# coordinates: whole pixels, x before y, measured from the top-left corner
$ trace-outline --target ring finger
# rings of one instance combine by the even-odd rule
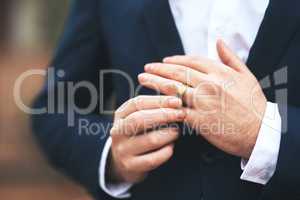
[[[165,78],[155,75],[147,73],[143,73],[138,76],[140,84],[148,88],[152,89],[169,96],[174,96],[178,95],[179,90],[183,87],[186,87],[184,93],[182,97],[182,99],[185,103],[187,106],[192,107],[194,89],[188,86],[184,86],[181,82]]]

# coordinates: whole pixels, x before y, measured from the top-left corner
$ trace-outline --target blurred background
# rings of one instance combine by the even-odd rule
[[[68,13],[69,0],[1,0],[0,11],[0,199],[11,200],[23,198],[21,200],[34,199],[52,200],[87,199],[91,199],[80,187],[61,175],[50,167],[37,146],[31,131],[28,117],[22,111],[17,108],[13,98],[13,87],[16,79],[24,72],[30,69],[42,69],[46,68],[50,60],[62,30],[65,18]],[[29,106],[34,97],[41,88],[43,81],[41,77],[29,77],[22,86],[22,98]]]

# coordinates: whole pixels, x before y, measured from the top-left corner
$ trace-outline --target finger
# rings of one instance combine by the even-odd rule
[[[160,125],[170,124],[171,123],[182,122],[185,116],[185,114],[182,110],[167,108],[159,108],[161,109],[146,110],[138,111],[131,114],[124,119],[120,120],[116,123],[111,131],[111,134],[115,137],[119,136],[120,137],[129,137],[137,135],[137,134],[142,132],[143,133],[148,130],[151,129],[158,127]]]
[[[198,113],[199,112],[193,109],[187,108],[182,108],[182,109],[186,114],[186,116],[184,122],[194,129],[200,130],[200,127],[197,126],[201,126],[202,122],[204,122],[204,116],[206,115],[202,115]]]
[[[158,150],[148,154],[136,157],[132,159],[132,166],[136,167],[134,168],[141,171],[142,172],[147,172],[153,170],[157,168],[166,162],[172,157],[174,150],[174,145],[172,144],[170,144]]]
[[[174,96],[178,95],[178,89],[183,87],[182,83],[177,81],[168,79],[155,75],[147,73],[144,73],[139,75],[139,80],[140,84],[146,87],[154,90],[169,96]],[[189,87],[187,87],[185,93],[182,98],[186,105],[191,106],[192,106],[191,101],[192,103],[193,93],[193,89]]]
[[[160,63],[150,63],[152,64],[147,64],[145,67],[145,72],[161,76],[168,79],[172,79],[180,82],[186,85],[193,86],[191,87],[196,87],[200,82],[206,79],[205,74],[202,73],[193,69],[183,66],[174,64]]]
[[[217,43],[217,48],[218,54],[222,62],[226,65],[232,68],[236,71],[238,71],[238,72],[247,70],[248,72],[248,69],[242,61],[236,55],[223,41],[224,40],[218,40]]]
[[[142,134],[136,137],[133,137],[125,144],[126,148],[131,155],[139,155],[143,154],[156,150],[173,142],[179,137],[179,132],[177,128],[166,128],[164,129],[151,131],[145,134]]]
[[[178,108],[182,106],[182,100],[179,98],[171,96],[140,96],[133,98],[123,104],[115,113],[115,117],[119,119],[124,118],[133,113],[137,111],[144,110],[160,108]]]
[[[189,67],[200,72],[205,73],[207,74],[215,71],[214,67],[215,65],[215,63],[213,61],[203,57],[185,56],[171,56],[173,57],[168,57],[163,60],[164,63],[181,65],[184,66]]]

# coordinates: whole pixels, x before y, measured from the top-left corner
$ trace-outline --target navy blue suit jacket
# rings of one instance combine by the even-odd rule
[[[282,102],[283,109],[287,104],[288,118],[283,117],[283,121],[287,121],[287,133],[282,136],[279,158],[276,173],[268,184],[264,186],[240,180],[241,171],[240,164],[240,158],[223,153],[212,146],[199,137],[191,136],[182,136],[176,144],[175,154],[169,162],[151,173],[145,181],[135,186],[131,191],[133,200],[172,199],[206,200],[275,199],[300,199],[299,191],[300,181],[300,103],[300,95],[298,87],[300,83],[300,2],[296,0],[271,0],[248,60],[247,65],[259,80],[265,77],[270,77],[271,88],[264,90],[268,100],[275,102],[279,91],[288,90],[288,102]],[[99,88],[99,71],[105,69],[119,69],[129,74],[137,85],[137,75],[142,72],[144,64],[156,61],[161,61],[165,56],[184,54],[183,48],[167,0],[74,0],[70,15],[65,26],[65,30],[51,65],[57,70],[62,69],[66,71],[63,78],[56,77],[55,84],[46,84],[43,90],[35,102],[34,107],[38,108],[47,106],[48,93],[56,90],[60,81],[71,81],[75,83],[82,81],[89,81]],[[98,199],[110,199],[99,186],[98,167],[107,133],[103,132],[102,136],[106,134],[105,139],[101,139],[100,135],[79,135],[78,122],[72,127],[67,126],[67,114],[50,114],[32,115],[33,128],[39,141],[51,164],[82,185]],[[99,113],[99,107],[114,96],[116,100],[116,107],[128,100],[128,83],[119,76],[109,76],[103,81],[104,93],[104,99],[90,115],[75,114],[76,120],[85,119],[105,125],[109,125],[112,121],[112,116]],[[85,107],[90,102],[91,98],[87,90],[77,90],[75,101],[78,106]],[[288,65],[288,80],[279,85],[274,80],[273,72]],[[143,93],[150,94],[146,89]],[[66,94],[65,105],[68,103]]]

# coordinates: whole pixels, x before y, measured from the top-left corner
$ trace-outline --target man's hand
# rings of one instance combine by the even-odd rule
[[[140,74],[139,79],[140,83],[145,86],[159,91],[167,95],[173,95],[178,94],[178,90],[184,91],[183,99],[188,108],[184,108],[187,114],[185,121],[200,134],[211,143],[220,149],[228,153],[248,159],[252,152],[260,129],[266,106],[266,99],[257,80],[247,67],[222,41],[218,41],[217,48],[222,63],[213,61],[206,58],[183,56],[175,56],[164,59],[164,63],[155,63],[146,65],[145,68],[146,73]]]
[[[175,127],[169,127],[159,128],[159,126],[167,125],[171,123],[179,122],[183,122],[185,116],[185,112],[179,109],[182,105],[181,99],[175,97],[161,96],[140,96],[130,100],[122,105],[115,113],[115,120],[113,128],[111,129],[112,145],[111,151],[110,174],[109,178],[113,181],[122,182],[136,183],[142,180],[146,176],[148,172],[158,167],[170,159],[173,153],[174,141],[179,137],[179,130]]]

